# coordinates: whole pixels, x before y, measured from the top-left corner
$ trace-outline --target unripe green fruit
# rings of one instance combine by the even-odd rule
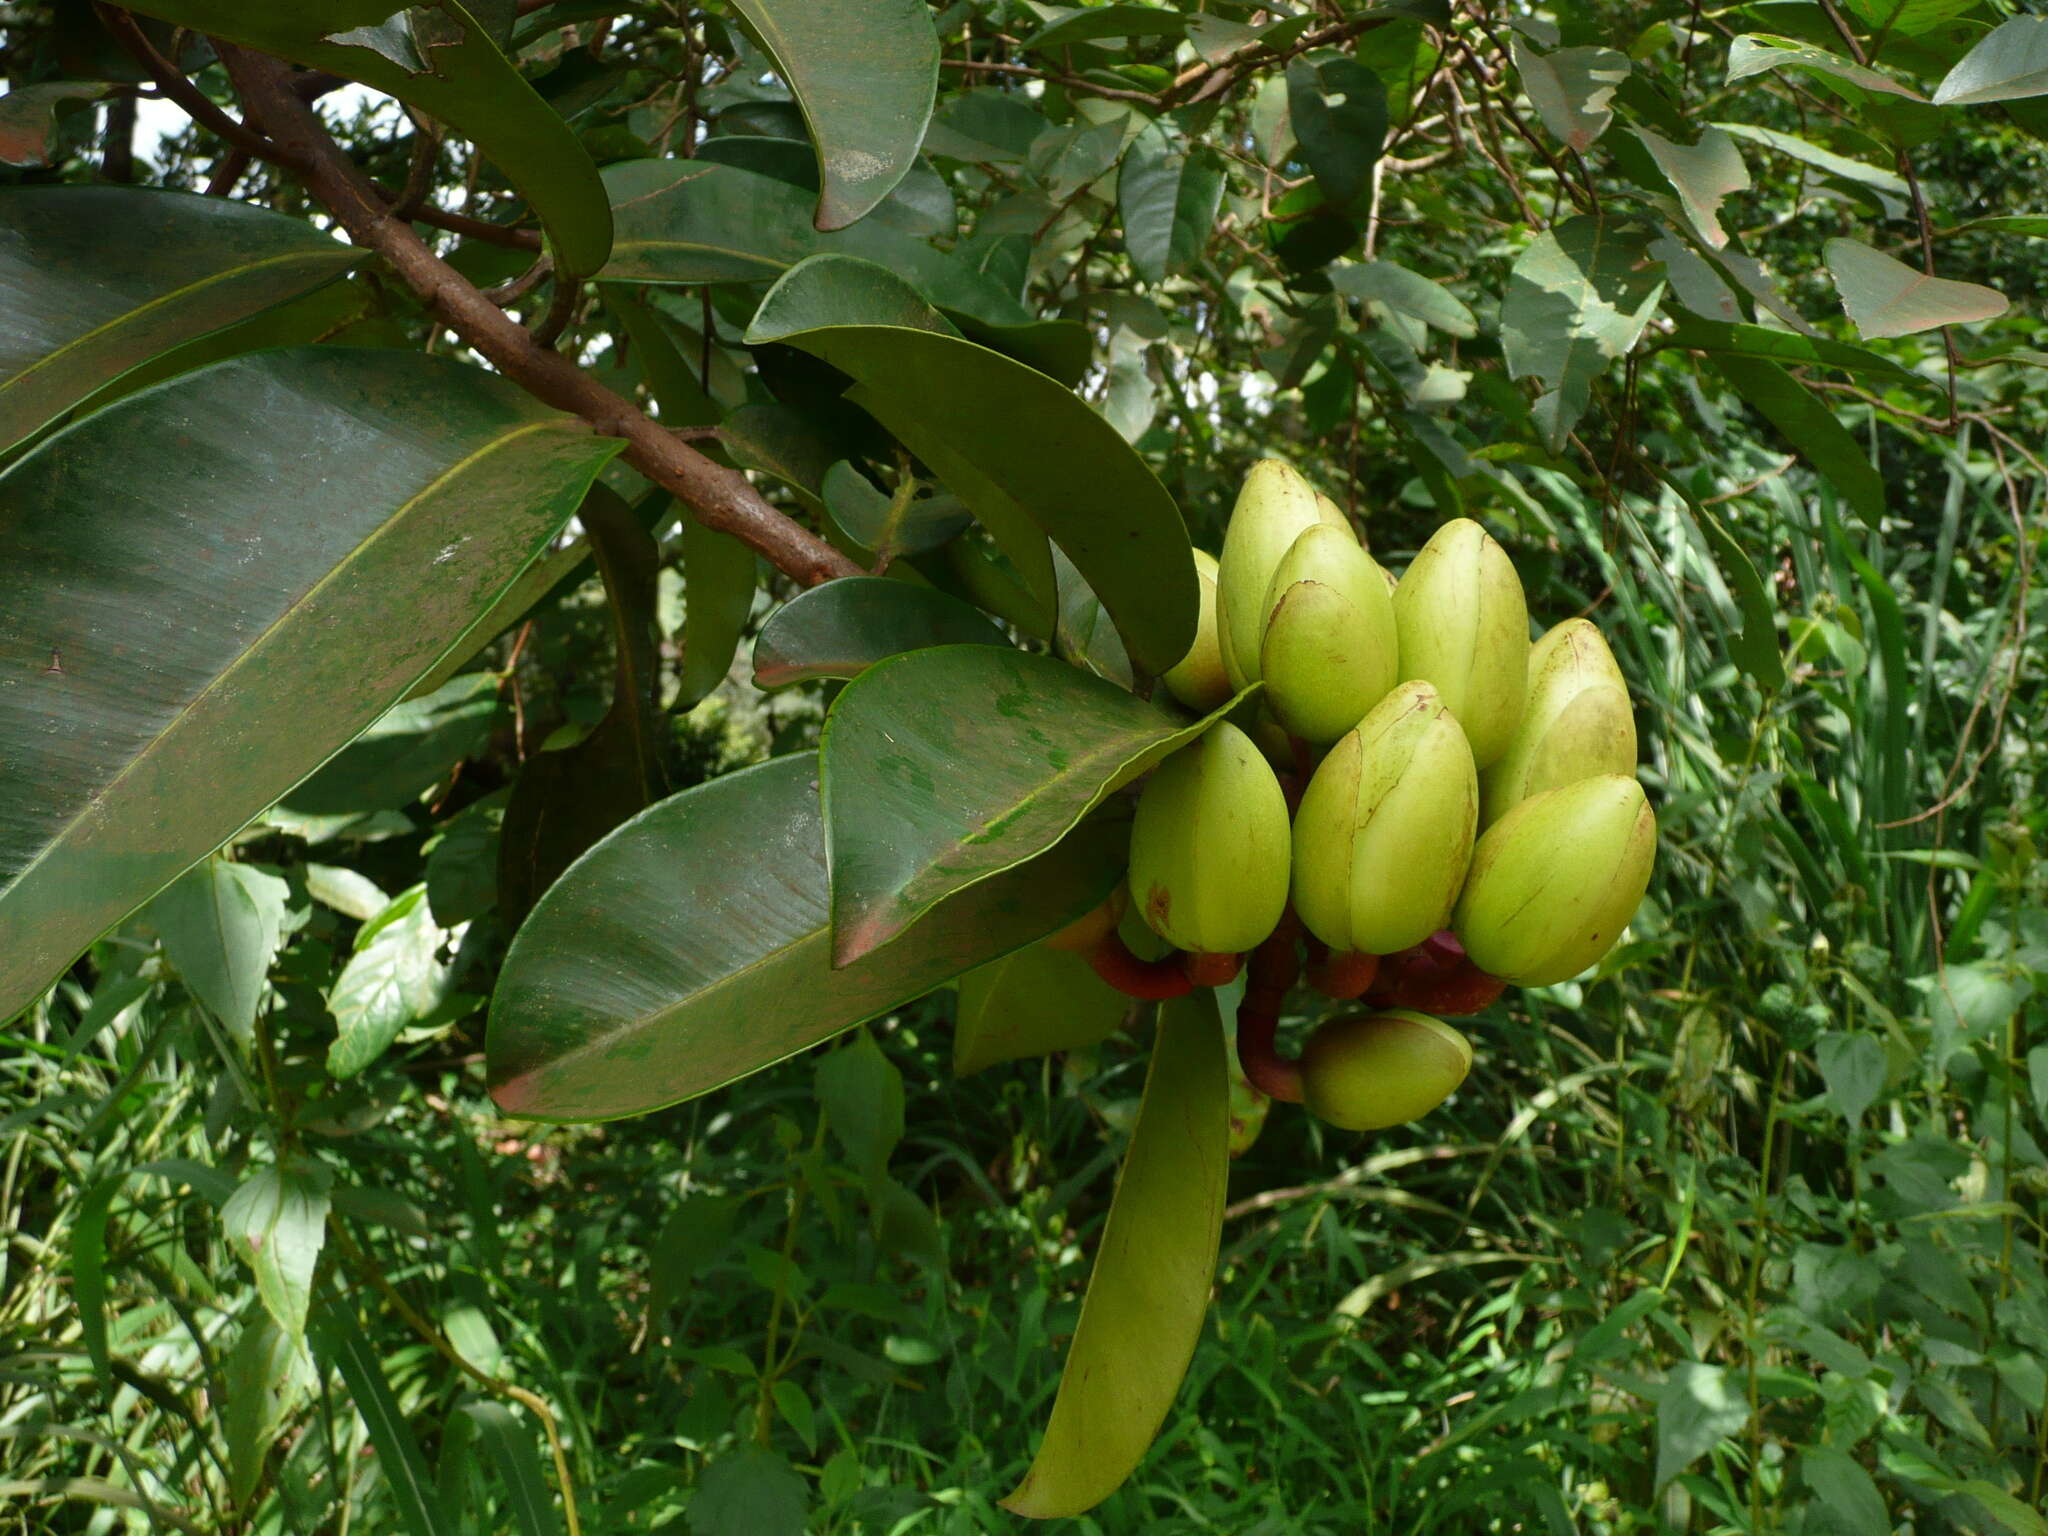
[[[1613,774],[1584,779],[1530,797],[1512,808],[1480,838],[1452,926],[1474,964],[1484,971],[1521,986],[1550,985],[1576,976],[1607,953],[1632,917],[1646,889],[1654,861],[1657,824],[1639,784],[1629,775]]]
[[[1598,629],[1587,620],[1575,618],[1555,626],[1537,641],[1530,654],[1528,692],[1523,717],[1502,757],[1481,775],[1482,825],[1490,825],[1520,800],[1595,775],[1633,773],[1637,759],[1636,729],[1625,680]]]
[[[1447,924],[1465,879],[1477,826],[1478,784],[1466,738],[1430,684],[1410,680],[1395,689],[1325,756],[1303,794],[1294,820],[1292,892],[1296,913],[1312,934],[1335,951],[1384,955],[1414,946]]]
[[[1267,592],[1260,664],[1269,709],[1288,732],[1314,744],[1332,742],[1358,723],[1397,683],[1398,642],[1391,599],[1379,568],[1348,534],[1320,522],[1299,535],[1280,561]]]
[[[1177,948],[1198,953],[1239,953],[1256,947],[1278,925],[1288,894],[1289,828],[1285,798],[1272,769],[1248,735],[1221,721],[1194,743],[1173,754],[1152,773],[1139,798],[1132,834],[1129,885],[1138,909],[1150,929]]]
[[[1340,1128],[1357,1131],[1382,1129],[1420,1118],[1441,1105],[1466,1077],[1473,1059],[1470,1044],[1458,1030],[1425,1014],[1404,1010],[1330,1020],[1318,1028],[1305,1044],[1300,1060],[1304,1105],[1318,1117]]]
[[[1392,599],[1399,637],[1401,676],[1431,681],[1465,732],[1477,767],[1486,768],[1504,753],[1523,712],[1530,646],[1526,603],[1521,583],[1505,550],[1475,521],[1455,518],[1438,529],[1404,573]]]
[[[1318,489],[1316,495],[1319,520],[1351,536],[1353,541],[1362,545],[1365,541],[1358,536],[1345,512],[1330,496]]]
[[[1219,564],[1218,585],[1218,616],[1222,658],[1234,691],[1259,678],[1259,645],[1266,615],[1265,600],[1275,569],[1297,536],[1325,519],[1316,491],[1295,469],[1279,460],[1269,459],[1255,463],[1241,488],[1228,525]],[[1349,526],[1338,512],[1335,525],[1349,535]]]
[[[1187,654],[1163,675],[1161,680],[1176,699],[1189,708],[1205,714],[1230,698],[1234,691],[1223,665],[1218,628],[1217,599],[1217,560],[1205,551],[1196,548],[1193,553],[1200,600],[1197,637]]]

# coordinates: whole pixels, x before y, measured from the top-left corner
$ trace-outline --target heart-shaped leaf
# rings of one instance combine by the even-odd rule
[[[1945,76],[1931,98],[1938,105],[1969,105],[2021,99],[2048,94],[2048,17],[2021,15],[2006,20],[1977,43]]]
[[[329,283],[363,255],[303,222],[248,203],[168,191],[104,185],[11,188],[0,193],[0,326],[0,451],[16,444],[115,379],[167,351]]]
[[[1053,597],[1050,563],[1028,560],[1015,531],[1021,517],[1059,543],[1109,610],[1136,664],[1155,675],[1176,663],[1193,642],[1198,599],[1192,556],[1179,511],[1144,461],[1099,414],[1058,382],[1005,356],[957,337],[899,324],[873,324],[866,319],[892,286],[906,308],[912,296],[890,272],[849,258],[817,257],[791,270],[763,300],[747,336],[750,343],[782,341],[822,358],[856,380],[847,397],[867,410],[929,466],[991,530],[1036,594]]]
[[[1228,1168],[1229,1094],[1224,1042],[1212,991],[1201,989],[1162,1008],[1143,1098],[1044,1438],[1028,1473],[1002,1503],[1014,1513],[1038,1519],[1077,1515],[1100,1503],[1129,1476],[1153,1441],[1178,1391],[1200,1335],[1219,1249]]]
[[[1986,286],[1931,276],[1856,241],[1835,237],[1824,245],[1824,259],[1852,323],[1865,340],[1904,336],[1952,324],[1989,320],[2005,313],[2010,306],[2004,295]]]
[[[318,5],[252,4],[245,0],[136,0],[132,10],[367,84],[416,107],[472,141],[505,175],[540,217],[558,262],[579,274],[593,274],[604,265],[613,233],[609,205],[589,154],[568,122],[535,92],[474,15],[456,0],[436,0],[407,9],[389,0],[324,0]]]
[[[932,648],[892,658],[861,673],[836,700],[821,737],[822,794],[830,847],[835,964],[849,964],[899,937],[937,902],[1054,845],[1097,805],[1236,707],[1236,700],[1194,724],[1169,715],[1108,682],[1046,655],[976,645]]]
[[[935,99],[940,46],[926,0],[734,0],[734,4],[797,99],[817,153],[823,185],[814,221],[819,230],[835,230],[854,223],[884,199],[916,162]]]
[[[47,440],[0,476],[0,567],[8,571],[9,599],[0,606],[0,652],[21,660],[0,678],[0,925],[0,1018],[11,1017],[104,930],[234,834],[377,718],[466,633],[571,515],[591,478],[621,447],[503,381],[448,360],[398,352],[308,347],[234,359],[127,398]]]
[[[755,685],[766,690],[824,678],[851,679],[877,662],[900,653],[938,645],[973,644],[1008,648],[1009,640],[978,610],[936,589],[887,578],[851,577],[828,582],[799,594],[770,615],[756,641],[753,654]]]
[[[1051,932],[1100,902],[1121,874],[1127,823],[1085,828],[1042,859],[978,886],[935,912],[886,956],[837,970],[830,963],[826,856],[816,788],[817,757],[800,753],[725,776],[659,802],[593,848],[546,893],[511,944],[493,1000],[487,1040],[491,1092],[506,1112],[551,1120],[600,1120],[641,1113],[694,1096],[773,1063]]]

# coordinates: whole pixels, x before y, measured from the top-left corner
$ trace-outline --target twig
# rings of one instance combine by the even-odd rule
[[[184,76],[171,61],[165,59],[129,13],[96,1],[94,11],[115,40],[148,71],[164,95],[186,112],[192,119],[236,147],[266,159],[274,158],[275,150],[268,140],[217,106]]]

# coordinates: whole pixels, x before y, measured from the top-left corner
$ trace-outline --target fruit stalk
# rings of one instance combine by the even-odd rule
[[[1246,988],[1237,1014],[1237,1047],[1242,1071],[1253,1086],[1273,1099],[1297,1103],[1302,1101],[1303,1089],[1299,1063],[1278,1053],[1276,1043],[1278,1018],[1285,996],[1299,975],[1299,959],[1296,948],[1298,925],[1290,910],[1277,928],[1249,957]]]

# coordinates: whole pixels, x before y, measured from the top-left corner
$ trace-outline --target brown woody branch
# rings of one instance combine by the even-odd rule
[[[264,131],[276,162],[293,171],[355,241],[383,258],[441,322],[512,380],[549,406],[580,416],[601,434],[626,439],[626,461],[692,509],[705,526],[738,538],[784,572],[807,585],[859,572],[852,562],[768,503],[740,472],[713,462],[535,338],[425,244],[405,220],[394,215],[383,193],[349,161],[296,91],[287,68],[274,58],[217,41],[216,46],[253,123]]]

